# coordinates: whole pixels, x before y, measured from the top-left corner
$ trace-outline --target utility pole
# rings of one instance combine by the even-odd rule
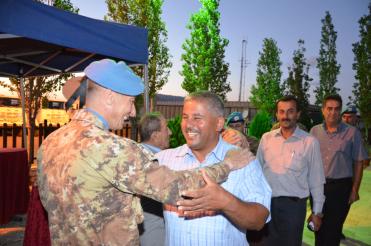
[[[243,39],[242,42],[242,46],[241,63],[241,67],[240,80],[239,93],[239,97],[238,101],[240,101],[244,100],[245,94],[245,85],[246,69],[247,65],[246,52],[247,40]],[[243,95],[242,93],[243,91]]]

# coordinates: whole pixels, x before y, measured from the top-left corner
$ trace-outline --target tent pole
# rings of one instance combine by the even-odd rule
[[[21,97],[22,111],[23,129],[23,139],[24,145],[26,149],[27,150],[28,150],[27,146],[27,142],[26,125],[25,108],[25,101],[24,84],[24,79],[22,76],[20,79],[20,87]]]
[[[149,108],[149,90],[148,73],[148,65],[146,64],[144,64],[144,80],[145,86],[144,95],[145,109],[145,113],[148,113],[150,111]]]

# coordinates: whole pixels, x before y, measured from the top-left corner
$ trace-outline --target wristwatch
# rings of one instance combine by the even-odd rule
[[[323,216],[323,213],[319,212],[315,213],[317,212],[312,212],[312,214],[320,218],[323,218],[324,214]]]

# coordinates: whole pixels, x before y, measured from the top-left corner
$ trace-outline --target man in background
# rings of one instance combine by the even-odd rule
[[[227,118],[226,122],[226,126],[235,130],[239,131],[246,139],[251,152],[255,155],[259,144],[259,140],[256,138],[252,136],[248,136],[246,129],[245,130],[246,123],[241,112],[232,112]],[[222,135],[224,139],[228,142],[236,145],[240,147],[245,147],[245,146],[237,144],[232,141],[229,141],[229,139],[227,139],[226,132],[223,132]]]
[[[359,118],[358,120],[357,113],[357,109],[354,105],[347,107],[342,113],[342,121],[347,124],[358,128]],[[370,162],[370,158],[368,157],[367,159],[363,160],[363,168],[367,168],[368,167]],[[343,240],[347,239],[342,231],[341,238]],[[348,210],[344,220],[345,221],[350,209],[350,206],[348,206]],[[366,151],[366,153],[364,153],[365,156],[368,155],[367,152],[366,148],[362,148]]]
[[[326,181],[324,192],[326,198],[323,210],[324,216],[322,221],[322,225],[319,231],[315,232],[315,243],[317,246],[328,245],[339,245],[342,231],[342,226],[345,220],[349,206],[354,202],[359,200],[359,190],[362,178],[363,171],[362,162],[368,157],[364,155],[365,151],[362,142],[361,134],[357,128],[346,124],[341,121],[342,98],[338,95],[329,95],[324,98],[322,105],[322,112],[324,119],[324,123],[314,126],[309,132],[319,140],[322,159]]]
[[[140,245],[145,246],[163,246],[165,242],[165,229],[163,215],[163,208],[162,203],[156,201],[146,197],[141,197],[141,203],[144,214],[144,219],[143,223],[139,225],[140,239]],[[169,147],[169,139],[171,132],[167,125],[166,119],[158,112],[152,112],[154,113],[149,113],[143,116],[139,124],[139,129],[141,144],[143,147],[154,154],[158,153],[160,151]]]
[[[359,120],[357,116],[357,110],[355,106],[349,106],[343,111],[342,116],[342,121],[345,123],[358,128],[360,130],[358,126],[359,122]],[[366,156],[367,154],[368,158],[363,161],[363,168],[367,168],[370,164],[370,159],[368,155],[365,142],[363,141],[364,148],[362,149],[366,151],[367,152],[363,154]]]
[[[349,106],[343,111],[342,116],[342,120],[343,122],[352,126],[357,127],[358,121],[357,114],[357,110],[355,106]]]
[[[277,101],[276,106],[276,116],[280,127],[264,134],[261,139],[257,154],[257,158],[262,166],[265,177],[272,188],[271,213],[271,220],[262,232],[261,239],[264,245],[302,245],[303,228],[306,214],[307,199],[311,193],[313,200],[313,204],[312,213],[309,218],[313,225],[313,230],[316,231],[321,227],[322,209],[325,199],[323,190],[325,181],[319,143],[313,136],[298,127],[297,122],[300,116],[300,110],[297,99],[293,96],[285,96]]]

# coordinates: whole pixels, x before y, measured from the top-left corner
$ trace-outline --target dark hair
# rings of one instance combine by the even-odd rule
[[[331,94],[333,95],[329,95],[325,97],[324,98],[322,104],[322,108],[324,108],[327,102],[327,101],[332,100],[337,101],[340,105],[340,110],[342,107],[342,99],[340,95],[336,94]]]
[[[287,95],[283,97],[278,100],[277,99],[276,106],[275,104],[276,110],[275,109],[276,113],[278,109],[278,103],[281,102],[285,102],[294,101],[296,105],[296,108],[297,112],[301,111],[301,109],[299,105],[298,101],[296,97],[292,95]]]
[[[164,117],[158,112],[154,112],[144,115],[141,119],[139,125],[139,129],[140,137],[142,142],[150,140],[151,136],[154,132],[162,130],[161,129],[161,119]]]
[[[215,113],[217,116],[221,116],[224,117],[224,104],[220,97],[214,93],[209,91],[198,91],[191,93],[185,97],[184,102],[193,100],[206,102],[208,104],[209,108],[210,111]]]

